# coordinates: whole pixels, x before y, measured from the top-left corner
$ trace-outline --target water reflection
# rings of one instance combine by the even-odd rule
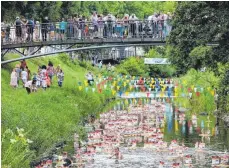
[[[228,149],[228,130],[221,126],[215,126],[215,118],[212,116],[201,116],[193,114],[192,115],[178,112],[177,108],[165,102],[164,105],[158,105],[161,103],[154,103],[150,106],[148,101],[142,101],[142,104],[148,104],[148,105],[143,107],[141,106],[136,107],[132,105],[129,111],[122,110],[124,107],[124,103],[120,103],[114,108],[115,110],[108,113],[105,113],[101,116],[100,121],[105,123],[107,129],[103,130],[102,136],[99,135],[99,139],[103,139],[104,146],[102,147],[104,151],[96,153],[94,157],[95,163],[86,163],[86,167],[132,167],[137,168],[160,167],[181,167],[182,164],[185,167],[212,167],[211,162],[214,162],[215,155],[222,157],[226,156],[218,151]],[[124,159],[116,161],[108,158],[112,152],[114,144],[120,144],[120,150],[124,157]],[[135,104],[141,102],[135,99],[127,102]],[[98,139],[95,137],[88,141],[91,142]],[[97,144],[97,150],[101,147]]]
[[[227,129],[224,125],[222,121],[219,122],[219,126],[216,125],[216,118],[213,116],[204,116],[193,114],[189,116],[185,116],[185,114],[184,113],[180,113],[173,109],[177,109],[176,107],[170,108],[168,108],[172,105],[167,104],[166,107],[165,112],[166,116],[165,120],[167,130],[165,130],[164,135],[166,141],[168,142],[172,140],[172,139],[185,140],[185,145],[192,147],[193,147],[193,142],[200,141],[204,142],[204,143],[208,144],[210,149],[215,149],[223,151],[228,150],[229,150],[229,129]]]

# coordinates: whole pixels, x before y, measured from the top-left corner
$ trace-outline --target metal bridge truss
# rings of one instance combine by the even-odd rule
[[[47,47],[48,46],[30,47],[26,48],[28,49],[22,48],[17,49],[15,48],[2,50],[2,60],[1,64],[4,64],[12,62],[19,61],[25,59],[29,59],[38,57],[45,56],[53,55],[63,53],[78,53],[78,55],[87,54],[88,58],[90,58],[97,55],[97,59],[99,60],[110,59],[125,59],[120,56],[116,56],[118,55],[114,53],[118,52],[116,51],[123,52],[127,46],[128,47],[134,47],[135,52],[131,51],[130,53],[127,53],[127,56],[139,56],[135,53],[137,53],[136,48],[142,46],[148,46],[148,47],[152,46],[165,45],[165,44],[166,43],[162,42],[161,43],[141,44],[135,44],[115,45],[111,45],[91,46],[77,46],[79,48],[72,48],[76,46],[75,45],[62,46],[63,45],[57,46],[49,46],[49,48],[51,48],[55,51],[49,51],[42,53],[41,54],[41,49],[46,49]],[[18,58],[4,61],[4,56],[9,52],[13,52],[18,54],[22,57]],[[110,53],[109,53],[104,49],[109,49],[107,48],[111,48],[114,54]]]

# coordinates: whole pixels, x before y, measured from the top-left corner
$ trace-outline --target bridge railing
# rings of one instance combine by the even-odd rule
[[[46,41],[53,41],[60,40],[58,41],[75,40],[79,40],[99,38],[99,39],[110,38],[149,38],[160,39],[164,38],[169,34],[171,30],[171,26],[165,21],[155,22],[147,20],[137,20],[133,21],[129,20],[124,22],[104,21],[99,21],[95,23],[91,22],[85,22],[83,21],[74,23],[72,22],[52,22],[44,24],[28,24],[26,25],[22,23],[17,25],[11,26],[1,26],[1,38],[2,44],[12,44],[33,42]]]

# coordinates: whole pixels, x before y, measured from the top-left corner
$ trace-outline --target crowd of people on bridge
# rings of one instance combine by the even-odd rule
[[[125,38],[132,37],[132,38],[145,36],[149,37],[158,38],[162,38],[167,36],[171,30],[171,24],[172,14],[159,12],[160,13],[155,13],[144,20],[140,20],[135,14],[124,14],[124,18],[117,15],[115,16],[111,14],[106,15],[98,14],[96,11],[92,13],[91,17],[87,17],[80,15],[71,16],[67,18],[63,18],[57,22],[52,21],[47,17],[43,18],[41,22],[37,21],[30,16],[28,19],[17,17],[15,23],[13,24],[14,28],[13,29],[8,25],[2,25],[2,40],[5,39],[4,43],[5,42],[15,41],[17,42],[36,41],[40,41],[72,39],[95,38]]]
[[[38,69],[37,73],[34,73],[32,74],[25,60],[22,60],[21,63],[16,65],[11,74],[11,76],[10,85],[14,88],[18,88],[19,86],[20,81],[22,82],[23,88],[26,88],[28,94],[30,94],[32,92],[36,92],[38,88],[43,88],[43,90],[45,90],[50,87],[53,82],[53,79],[55,75],[58,81],[58,86],[61,87],[64,79],[64,73],[59,64],[55,69],[52,62],[50,60],[48,64],[48,65],[39,66]]]

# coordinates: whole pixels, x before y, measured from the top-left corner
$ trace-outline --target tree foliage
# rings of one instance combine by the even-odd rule
[[[93,11],[97,11],[100,15],[101,14],[107,15],[105,14],[111,13],[114,15],[119,15],[121,18],[125,13],[130,14],[135,14],[139,19],[143,19],[147,16],[151,15],[155,12],[173,12],[176,6],[177,2],[139,2],[135,1],[131,2],[126,1],[111,1],[113,2],[105,1],[101,2],[101,1],[46,1],[26,1],[20,2],[6,1],[2,3],[2,10],[1,12],[2,16],[2,20],[10,22],[14,21],[16,16],[21,16],[28,17],[30,14],[34,19],[39,20],[47,15],[51,20],[56,21],[62,17],[72,16],[77,14],[82,15],[89,17]]]
[[[188,108],[194,113],[198,113],[202,112],[213,113],[216,108],[216,105],[214,99],[214,95],[212,95],[212,92],[214,92],[214,88],[218,88],[220,84],[220,79],[216,76],[215,76],[214,72],[210,71],[203,72],[197,71],[194,69],[190,69],[185,75],[179,78],[179,82],[182,86],[183,87],[178,87],[178,91],[180,95],[185,94],[187,97],[179,97],[176,99],[176,103],[177,103],[184,107]],[[188,88],[192,88],[192,98],[186,98],[189,97],[189,93]],[[193,91],[194,89],[195,87],[199,93],[200,91],[200,96],[197,96],[195,91]]]
[[[139,58],[133,57],[131,57],[127,59],[126,60],[121,62],[121,64],[117,67],[117,71],[120,73],[125,74],[129,74],[134,76],[145,75],[148,71],[148,67],[144,65],[144,60]]]
[[[176,71],[176,67],[172,65],[147,65],[149,68],[149,72],[151,76],[160,77],[170,77],[174,75],[175,75]],[[148,58],[167,58],[169,57],[169,53],[170,49],[169,46],[165,47],[159,46],[160,47],[155,47],[150,50],[149,51],[145,56]]]
[[[173,18],[173,29],[170,35],[168,40],[168,44],[172,46],[170,53],[170,61],[176,66],[179,73],[182,74],[186,73],[190,68],[198,69],[203,66],[206,66],[214,71],[217,76],[220,73],[217,64],[221,62],[222,66],[229,62],[229,11],[229,3],[221,1],[222,2],[205,2],[199,1],[197,2],[179,2],[175,11],[175,14]],[[228,87],[228,74],[226,69],[223,74],[221,80],[221,84],[219,90],[220,99],[222,110],[220,111],[225,111],[227,107],[225,105],[228,100],[228,96],[226,96],[227,91]],[[217,42],[219,46],[210,47],[206,47],[207,44],[212,42]]]
[[[180,2],[177,7],[175,11],[175,15],[173,18],[173,29],[168,40],[168,44],[172,45],[173,47],[171,51],[171,58],[172,63],[176,65],[180,73],[185,73],[188,69],[193,68],[199,68],[199,62],[193,63],[193,58],[189,55],[195,47],[204,46],[208,43],[216,41],[220,44],[216,47],[212,47],[212,52],[208,53],[208,57],[203,58],[202,61],[209,64],[207,65],[210,67],[216,68],[216,62],[220,62],[225,63],[229,61],[229,49],[228,51],[229,43],[229,12],[228,14],[229,6],[229,2]]]

